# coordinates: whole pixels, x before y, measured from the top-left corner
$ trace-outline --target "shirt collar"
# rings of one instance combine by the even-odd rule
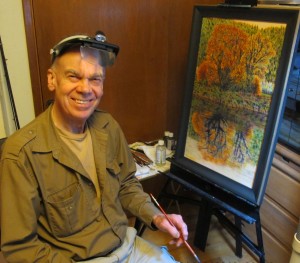
[[[51,116],[52,105],[50,105],[38,118],[37,116],[37,121],[36,130],[31,130],[32,133],[35,133],[35,142],[33,147],[33,151],[40,152],[47,152],[59,150],[61,147],[61,142],[58,135]],[[103,130],[110,121],[106,118],[96,118],[94,114],[101,114],[100,110],[96,109],[95,111],[87,121],[90,128],[93,128],[99,131],[103,131]]]

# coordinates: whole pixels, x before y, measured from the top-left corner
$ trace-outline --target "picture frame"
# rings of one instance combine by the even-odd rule
[[[171,164],[171,173],[194,185],[198,181],[216,186],[219,190],[233,195],[255,206],[259,206],[262,202],[277,141],[279,127],[283,113],[285,102],[286,86],[298,29],[299,10],[290,8],[283,8],[263,6],[246,8],[211,6],[194,6],[193,17],[185,91],[176,152]]]

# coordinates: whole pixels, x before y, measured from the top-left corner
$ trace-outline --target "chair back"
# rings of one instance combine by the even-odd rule
[[[1,148],[3,143],[5,142],[6,138],[1,138],[0,141],[0,160],[1,158],[1,151],[2,153]],[[3,259],[2,255],[1,254],[1,247],[0,250],[0,263],[4,262]],[[1,227],[0,229],[0,245],[1,243]]]
[[[4,143],[7,138],[5,137],[6,138],[1,138],[0,141],[0,147],[1,147],[3,143]]]
[[[0,159],[1,157],[1,148],[3,143],[5,142],[6,138],[5,136],[5,138],[1,138],[0,141]]]

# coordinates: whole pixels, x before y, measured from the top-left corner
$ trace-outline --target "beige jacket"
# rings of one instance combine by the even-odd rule
[[[148,195],[143,192],[140,184],[134,175],[135,171],[135,165],[122,131],[116,121],[107,113],[97,111],[89,118],[88,123],[92,138],[96,169],[101,191],[101,202],[96,197],[96,189],[77,157],[64,144],[57,134],[51,119],[51,106],[32,122],[7,139],[2,154],[0,166],[1,248],[8,262],[52,262],[72,262],[92,257],[104,255],[121,245],[125,235],[128,222],[124,210],[138,216],[150,227],[153,215],[160,212],[152,203]]]

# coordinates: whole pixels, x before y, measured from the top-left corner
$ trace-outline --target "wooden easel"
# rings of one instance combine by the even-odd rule
[[[173,200],[179,200],[200,206],[194,242],[194,245],[204,251],[206,244],[212,215],[215,215],[223,226],[235,236],[236,245],[235,255],[242,258],[242,245],[243,243],[257,255],[261,263],[265,263],[265,257],[260,219],[259,206],[254,206],[238,198],[234,197],[230,194],[221,191],[213,186],[209,187],[206,185],[192,184],[182,179],[183,177],[179,177],[171,173],[162,173],[168,177],[168,180],[158,197],[159,199],[166,198]],[[200,199],[196,200],[175,194],[169,191],[168,190],[168,185],[173,181],[174,181],[189,190],[199,195]],[[249,224],[255,224],[257,241],[255,244],[243,231],[242,226],[243,221]],[[229,213],[233,215],[234,219],[233,223],[229,218],[225,216],[225,213]]]

